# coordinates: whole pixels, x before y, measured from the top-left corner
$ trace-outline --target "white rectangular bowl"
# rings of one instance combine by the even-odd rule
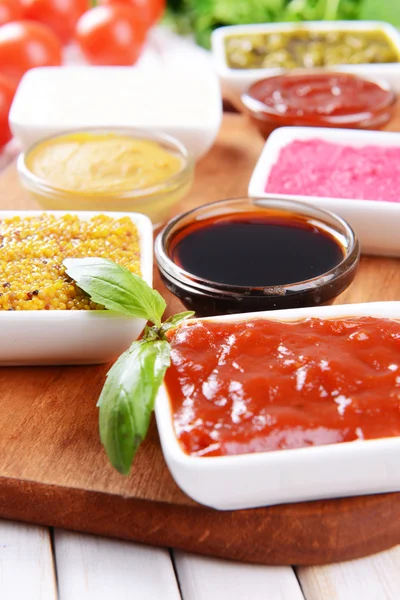
[[[230,456],[208,457],[195,457],[185,454],[175,435],[170,404],[166,389],[162,388],[156,401],[156,418],[163,452],[168,466],[176,482],[185,493],[196,501],[216,509],[225,510],[243,509],[284,503],[388,492],[400,491],[400,471],[399,467],[400,437],[350,442],[288,450],[282,450]],[[351,316],[370,316],[400,319],[400,302],[381,302],[296,309],[208,318],[203,320],[228,322],[259,318],[282,321],[291,321],[306,317],[327,318],[337,318]]]
[[[210,62],[192,55],[193,69],[186,72],[168,69],[137,70],[131,67],[100,67],[78,66],[44,67],[30,70],[23,78],[16,93],[9,116],[11,130],[24,150],[44,139],[66,131],[83,130],[94,128],[135,128],[144,131],[168,134],[183,143],[195,161],[206,153],[213,143],[220,127],[222,116],[222,102],[218,78]]]
[[[267,140],[252,175],[248,189],[249,195],[253,197],[274,198],[285,198],[313,204],[321,208],[334,212],[349,222],[355,231],[361,243],[361,251],[366,254],[400,257],[400,237],[399,233],[400,215],[400,189],[398,203],[385,201],[344,199],[270,193],[264,191],[265,186],[272,168],[278,159],[281,149],[294,141],[316,139],[357,147],[372,145],[388,147],[400,147],[400,132],[362,131],[346,129],[299,127],[284,127],[274,130]]]
[[[123,316],[108,311],[95,311],[41,310],[35,311],[25,310],[23,311],[0,311],[0,327],[2,343],[0,345],[0,366],[93,364],[104,363],[114,359],[129,347],[132,342],[138,337],[145,325],[145,319]],[[53,215],[76,214],[81,220],[87,220],[99,213],[116,218],[129,217],[138,229],[140,240],[140,266],[143,279],[151,286],[152,282],[153,247],[153,233],[151,221],[144,215],[133,213],[107,213],[63,211],[50,211]],[[15,216],[27,217],[42,214],[49,211],[0,211],[0,219]]]
[[[284,70],[279,68],[235,69],[229,67],[226,60],[225,49],[225,40],[227,36],[257,33],[289,32],[294,30],[313,31],[370,31],[379,30],[386,34],[400,55],[400,32],[393,26],[387,23],[378,21],[316,21],[312,22],[271,23],[229,26],[218,28],[213,32],[211,41],[214,60],[217,72],[224,90],[236,106],[240,106],[240,96],[248,89],[250,85],[261,79],[279,74]],[[340,70],[375,78],[384,77],[392,84],[396,91],[400,91],[400,63],[380,63],[378,64],[350,65],[336,65],[328,68],[334,71]]]

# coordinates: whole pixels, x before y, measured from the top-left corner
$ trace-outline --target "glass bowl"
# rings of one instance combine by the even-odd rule
[[[46,210],[67,210],[135,212],[145,214],[152,220],[154,227],[162,224],[171,217],[176,206],[189,190],[193,182],[194,164],[185,146],[175,138],[161,133],[150,133],[130,128],[97,128],[93,129],[78,130],[61,133],[39,142],[20,155],[17,162],[18,173],[22,184],[30,193],[35,201]],[[80,190],[59,188],[33,173],[29,166],[29,155],[41,145],[64,137],[84,134],[104,136],[106,134],[127,136],[137,140],[150,141],[155,142],[163,149],[181,160],[182,164],[180,170],[157,185],[138,189],[120,190],[116,189],[109,191],[103,189],[95,190],[85,190],[83,186]]]
[[[265,139],[278,127],[291,126],[325,127],[336,128],[367,129],[371,130],[382,129],[393,117],[397,101],[397,96],[386,81],[356,76],[351,73],[330,71],[317,69],[311,70],[296,69],[292,71],[259,80],[252,84],[241,97],[242,106]],[[335,102],[341,99],[343,93],[354,95],[353,107],[344,105],[336,113],[328,114]],[[378,102],[370,96],[370,90],[364,88],[369,85],[379,93],[380,98]],[[352,89],[337,89],[341,85],[352,85],[359,86]],[[287,109],[283,111],[278,102],[287,103]],[[364,86],[362,102],[360,98],[360,86]],[[334,92],[331,96],[327,93],[326,88],[331,88]],[[299,109],[299,100],[305,104]],[[326,89],[320,89],[325,82]],[[325,94],[322,99],[321,92]],[[332,80],[329,84],[328,79]]]
[[[194,310],[198,316],[207,316],[322,305],[330,303],[349,286],[355,276],[359,260],[360,252],[358,239],[348,223],[334,214],[300,202],[285,199],[244,197],[219,201],[202,206],[173,218],[158,235],[155,244],[155,253],[161,277],[167,288],[190,310]],[[283,218],[295,218],[301,220],[332,238],[342,250],[342,258],[330,269],[311,278],[278,285],[246,286],[211,281],[187,271],[176,263],[171,256],[174,240],[194,226],[201,227],[201,222],[209,219],[233,218],[241,213],[250,213],[261,219],[279,215]],[[266,261],[279,261],[279,246],[272,255],[267,256],[258,254],[246,258],[250,261],[257,261],[261,264]],[[221,247],[216,251],[223,253],[225,248]],[[301,248],[296,248],[295,252],[301,252]]]

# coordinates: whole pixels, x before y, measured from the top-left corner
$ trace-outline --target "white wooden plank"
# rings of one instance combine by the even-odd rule
[[[303,596],[292,567],[250,565],[189,554],[175,551],[174,556],[176,568],[182,594],[184,600],[303,600]]]
[[[110,598],[120,600],[180,600],[180,595],[170,555],[167,550],[126,542],[56,530],[54,538],[57,571],[60,600],[110,600]]]
[[[0,520],[0,598],[6,600],[56,600],[57,595],[50,535],[48,528]]]
[[[366,558],[347,562],[317,567],[298,567],[297,572],[306,600],[398,600],[400,596],[400,545],[395,548]]]

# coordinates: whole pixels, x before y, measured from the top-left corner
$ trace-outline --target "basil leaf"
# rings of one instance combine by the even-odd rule
[[[176,327],[180,322],[181,322],[195,315],[195,311],[185,311],[187,312],[178,313],[170,317],[164,322],[162,324],[159,330],[162,337],[169,329]]]
[[[170,364],[170,347],[167,341],[161,340],[153,341],[141,340],[132,344],[129,350],[123,353],[108,373],[107,378],[98,402],[100,409],[99,419],[100,437],[110,461],[115,468],[123,474],[128,474],[137,449],[146,436],[157,393],[162,382],[166,370]]]
[[[140,277],[132,273],[127,269],[111,260],[100,258],[87,258],[83,259],[66,259],[62,262],[66,268],[66,272],[77,284],[80,288],[90,296],[92,300],[110,310],[129,315],[144,318],[158,326],[161,326],[161,319],[166,307],[166,303],[160,294],[154,290]]]

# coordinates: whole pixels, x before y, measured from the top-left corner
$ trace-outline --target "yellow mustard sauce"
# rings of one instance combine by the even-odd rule
[[[27,168],[35,175],[52,187],[74,194],[108,194],[129,192],[135,190],[143,190],[162,184],[182,170],[182,159],[165,149],[156,141],[135,138],[118,134],[106,133],[99,134],[87,132],[60,136],[42,142],[31,150],[26,159]]]

